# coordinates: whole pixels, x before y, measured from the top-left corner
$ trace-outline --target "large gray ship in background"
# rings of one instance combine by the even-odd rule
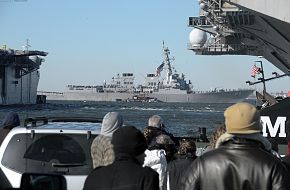
[[[37,96],[37,88],[40,76],[39,70],[41,63],[45,60],[39,56],[46,56],[47,52],[27,50],[19,50],[7,49],[5,45],[0,50],[0,105],[12,105],[35,104],[38,100],[41,101],[41,96]]]
[[[184,74],[179,74],[171,65],[173,58],[169,57],[170,53],[169,49],[163,44],[163,56],[164,56],[162,64],[157,68],[156,73],[151,73],[146,75],[144,84],[136,86],[134,82],[135,77],[133,73],[123,73],[112,78],[112,82],[108,83],[106,81],[101,85],[94,86],[72,85],[67,85],[67,92],[38,92],[39,95],[46,95],[48,100],[68,100],[91,101],[142,101],[149,102],[153,101],[166,102],[180,102],[203,103],[235,103],[243,100],[253,93],[253,90],[249,89],[238,89],[234,90],[222,89],[214,89],[207,91],[194,91],[191,81],[186,82]]]

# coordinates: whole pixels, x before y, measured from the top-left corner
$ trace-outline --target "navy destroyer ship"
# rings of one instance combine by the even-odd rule
[[[37,96],[37,88],[40,76],[39,70],[41,63],[45,60],[39,56],[45,56],[49,53],[41,51],[35,51],[26,49],[24,50],[19,50],[9,49],[4,45],[0,50],[0,105],[14,105],[33,104],[37,103],[37,100],[41,101],[41,96]]]
[[[173,60],[170,56],[170,50],[163,45],[163,63],[157,68],[156,73],[150,73],[146,75],[144,84],[142,85],[135,86],[134,81],[135,77],[133,73],[123,73],[113,77],[111,83],[104,82],[104,84],[95,86],[69,85],[67,87],[67,91],[62,93],[56,92],[38,92],[42,95],[46,95],[48,100],[69,100],[92,101],[149,101],[172,102],[181,102],[204,103],[235,103],[243,100],[253,93],[253,90],[249,89],[239,89],[235,90],[219,89],[215,89],[207,91],[195,91],[191,82],[185,80],[185,74],[180,74],[173,68],[171,64]]]

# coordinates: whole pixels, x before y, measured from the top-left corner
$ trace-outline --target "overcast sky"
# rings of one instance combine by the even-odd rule
[[[135,74],[136,83],[142,83],[147,73],[154,73],[156,69],[162,62],[162,40],[171,51],[171,55],[175,57],[173,64],[177,71],[185,74],[186,79],[192,81],[195,89],[200,90],[207,90],[213,88],[249,88],[245,81],[252,80],[250,76],[252,67],[259,58],[251,56],[199,56],[186,48],[189,41],[189,34],[192,28],[188,27],[188,16],[198,16],[199,8],[196,0],[171,1],[165,0],[148,0],[144,1],[134,0],[87,0],[83,1],[51,0],[0,0],[0,45],[6,44],[9,48],[21,49],[28,39],[33,50],[41,50],[49,53],[40,69],[41,77],[38,90],[51,91],[64,91],[67,84],[86,85],[95,85],[102,84],[104,80],[109,81],[118,73],[131,72]],[[268,90],[273,92],[290,90],[289,78],[286,78],[267,83]],[[273,71],[281,72],[270,63],[263,59],[265,75],[270,77]],[[260,85],[255,88],[261,89]]]

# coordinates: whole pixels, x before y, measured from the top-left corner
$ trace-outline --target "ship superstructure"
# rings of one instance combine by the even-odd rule
[[[114,93],[121,92],[119,93],[125,92],[132,93],[135,91],[134,82],[134,78],[135,78],[133,73],[122,73],[122,75],[118,74],[114,77],[113,76],[111,82],[107,83],[106,80],[104,81],[103,85],[92,86],[90,85],[67,85],[67,89],[72,92],[74,91],[77,92],[101,92],[99,93],[105,92],[110,93]]]
[[[39,56],[45,56],[48,54],[45,52],[39,51],[6,49],[5,47],[0,50],[0,97],[0,105],[21,104],[35,104],[37,99],[37,88],[40,76],[39,70],[41,63],[45,60]]]
[[[157,74],[147,74],[144,86],[142,86],[142,90],[144,93],[169,94],[187,94],[192,93],[192,85],[190,81],[188,83],[185,79],[185,77],[184,73],[180,74],[172,67],[171,63],[175,59],[170,57],[170,51],[167,46],[166,48],[163,42],[163,61],[161,65],[157,68],[156,73]],[[161,74],[164,73],[164,75]]]

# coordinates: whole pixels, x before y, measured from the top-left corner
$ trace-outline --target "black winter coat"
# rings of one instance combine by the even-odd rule
[[[126,155],[115,157],[115,161],[110,165],[102,167],[98,167],[93,170],[88,176],[85,182],[83,190],[159,190],[159,177],[157,172],[152,169],[148,167],[142,167],[140,163],[136,159]]]
[[[182,181],[182,185],[181,189],[192,190],[249,190],[290,190],[290,177],[285,167],[279,159],[275,157],[270,153],[264,150],[258,142],[250,140],[241,139],[237,139],[234,141],[229,141],[222,145],[217,149],[207,152],[196,159],[188,169]]]
[[[169,182],[166,183],[169,183],[170,190],[179,190],[180,188],[180,181],[184,174],[187,168],[192,164],[196,157],[192,157],[180,156],[179,158],[170,162],[167,166],[167,171],[169,178]]]
[[[290,155],[288,155],[282,158],[283,162],[288,170],[288,171],[290,175]]]

